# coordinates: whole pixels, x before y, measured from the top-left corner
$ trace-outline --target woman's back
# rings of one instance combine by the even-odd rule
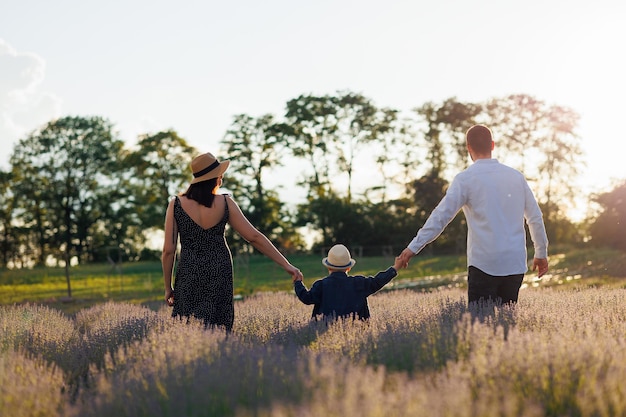
[[[207,207],[199,203],[184,196],[179,196],[180,202],[182,208],[192,220],[202,228],[207,229],[216,225],[222,220],[224,214],[226,202],[225,199],[218,196],[215,197],[212,207]]]
[[[213,207],[208,208],[184,197],[177,197],[174,208],[174,216],[180,236],[181,246],[180,260],[177,265],[174,286],[175,300],[173,316],[194,316],[204,320],[207,325],[222,325],[230,330],[234,320],[233,297],[233,278],[232,259],[224,237],[225,226],[228,221],[228,210],[225,201],[226,197],[216,196]]]

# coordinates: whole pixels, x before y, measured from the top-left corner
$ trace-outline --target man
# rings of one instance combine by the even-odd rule
[[[534,248],[533,271],[538,270],[538,277],[544,276],[548,269],[547,249],[548,242],[540,209],[527,181],[520,172],[502,164],[492,157],[494,146],[491,130],[483,125],[474,125],[466,133],[466,145],[473,164],[454,178],[444,197],[433,211],[423,226],[400,256],[406,267],[410,259],[438,237],[462,208],[468,224],[467,248],[468,284],[468,302],[473,303],[481,300],[490,300],[505,304],[517,302],[519,290],[528,267],[527,262],[525,220],[528,225]]]

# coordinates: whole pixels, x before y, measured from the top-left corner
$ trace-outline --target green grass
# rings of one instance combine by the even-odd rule
[[[144,304],[159,299],[163,292],[162,276],[159,264],[155,262],[129,266],[121,271],[109,274],[106,267],[99,265],[92,265],[75,267],[71,269],[71,279],[72,299],[68,299],[67,284],[63,269],[48,269],[24,271],[26,278],[23,282],[19,282],[19,271],[5,271],[0,280],[0,291],[3,295],[1,304],[22,303],[26,302],[44,304],[58,309],[68,313],[74,313],[80,309],[110,300],[123,301],[140,304]],[[4,276],[5,272],[10,276],[9,283],[5,283]],[[34,277],[38,270],[42,278],[38,281]]]
[[[140,262],[123,264],[120,270],[114,270],[109,265],[101,264],[76,266],[71,268],[72,300],[67,300],[67,286],[64,269],[50,267],[30,269],[0,271],[0,291],[3,295],[1,304],[9,304],[30,302],[44,304],[68,313],[74,313],[83,308],[108,300],[129,302],[148,305],[161,302],[163,293],[163,284],[161,266],[159,262]],[[291,277],[267,257],[258,255],[247,258],[234,258],[235,276],[234,282],[235,294],[245,296],[260,292],[293,291]],[[427,257],[416,258],[406,270],[402,270],[397,280],[418,279],[429,275],[454,273],[465,269],[465,256],[446,256],[437,258]],[[322,266],[320,255],[290,255],[289,260],[304,272],[305,282],[309,287],[316,279],[326,276],[327,270]],[[382,257],[365,257],[359,259],[351,274],[371,275],[392,265],[394,259]]]
[[[20,304],[25,302],[44,304],[70,314],[99,303],[111,300],[115,301],[158,306],[162,300],[163,286],[161,267],[159,262],[124,263],[118,271],[105,264],[82,265],[71,268],[72,299],[67,300],[67,286],[64,269],[51,267],[19,270],[0,270],[0,305]],[[612,250],[599,249],[555,250],[551,257],[550,274],[540,281],[532,281],[533,274],[529,271],[528,280],[533,286],[582,285],[593,286],[608,285],[624,287],[626,274],[626,254]],[[436,257],[420,255],[412,260],[408,268],[400,271],[399,276],[386,287],[390,289],[408,287],[427,289],[438,287],[463,287],[465,283],[466,255]],[[258,255],[247,258],[235,258],[235,295],[246,296],[260,292],[292,291],[291,277],[265,256]],[[320,255],[301,254],[289,256],[291,262],[303,271],[305,284],[309,286],[317,279],[326,275],[327,271],[322,265]],[[372,275],[392,265],[393,258],[380,256],[358,258],[352,274]]]

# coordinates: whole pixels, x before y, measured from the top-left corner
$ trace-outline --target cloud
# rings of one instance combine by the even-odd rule
[[[0,38],[0,69],[2,76],[0,79],[0,94],[5,95],[21,95],[25,93],[32,92],[43,79],[45,72],[45,61],[40,57],[31,53],[19,53],[5,41]]]
[[[25,52],[19,52],[4,40],[0,38],[0,137],[2,145],[0,149],[0,168],[7,168],[10,155],[16,142],[32,131],[60,115],[62,102],[60,97],[50,92],[42,91],[41,85],[45,77],[46,64],[43,58],[33,53]]]

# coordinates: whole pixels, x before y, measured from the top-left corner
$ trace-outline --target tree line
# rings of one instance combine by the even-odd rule
[[[623,228],[615,227],[623,219],[626,184],[595,199],[604,208],[583,227],[568,219],[565,210],[577,197],[573,179],[582,173],[580,138],[576,132],[579,116],[574,110],[522,94],[495,98],[482,102],[465,102],[452,98],[439,102],[427,102],[407,112],[377,106],[369,97],[348,90],[329,95],[305,94],[287,101],[283,115],[236,115],[220,143],[219,158],[232,160],[225,183],[250,221],[286,252],[307,251],[341,242],[365,255],[397,252],[405,246],[441,198],[454,173],[469,165],[463,133],[474,123],[486,123],[496,133],[497,159],[526,173],[540,203],[551,243],[580,243],[590,239],[598,243],[625,247]],[[189,162],[199,152],[174,130],[140,135],[134,147],[121,140],[110,121],[98,116],[69,116],[51,121],[19,140],[12,151],[9,169],[0,171],[0,267],[23,267],[54,262],[69,267],[70,259],[80,263],[101,262],[120,250],[126,260],[137,260],[156,255],[145,247],[149,232],[162,229],[168,199],[185,189],[190,179]],[[437,241],[427,248],[434,253],[455,253],[465,251],[465,220],[460,214]],[[284,186],[268,186],[267,178],[288,161],[292,164]],[[230,236],[232,250],[240,254],[253,250],[236,236]],[[313,248],[306,246],[302,227],[315,236]],[[297,188],[305,199],[292,204],[287,198]]]

